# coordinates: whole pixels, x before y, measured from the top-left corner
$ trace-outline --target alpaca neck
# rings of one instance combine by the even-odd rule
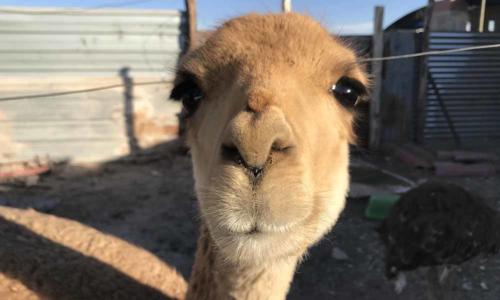
[[[243,299],[285,299],[288,290],[293,277],[298,258],[294,257],[264,265],[248,266],[242,266],[224,261],[211,238],[206,226],[202,225],[198,242],[196,255],[186,298],[188,300],[202,299],[206,300]]]

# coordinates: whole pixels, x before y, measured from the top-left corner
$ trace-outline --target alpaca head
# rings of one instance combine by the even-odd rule
[[[202,218],[219,250],[227,261],[253,264],[300,256],[334,224],[343,207],[348,186],[348,145],[354,138],[352,130],[353,106],[365,92],[366,77],[356,62],[355,54],[310,18],[295,14],[276,15],[250,15],[231,20],[220,27],[205,44],[186,55],[179,68],[172,98],[183,100],[188,130],[188,144],[191,148],[196,186]]]

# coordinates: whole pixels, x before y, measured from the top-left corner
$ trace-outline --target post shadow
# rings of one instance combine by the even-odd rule
[[[155,289],[137,281],[107,264],[49,240],[20,225],[0,217],[0,272],[23,283],[28,288],[45,299],[56,300],[115,300],[142,299],[165,300],[172,299]]]
[[[134,106],[133,85],[134,85],[132,77],[129,76],[130,68],[128,67],[124,67],[120,69],[119,73],[123,83],[124,89],[124,94],[123,92],[124,100],[124,109],[125,125],[126,133],[129,149],[130,154],[137,154],[141,150],[138,142],[134,126]]]

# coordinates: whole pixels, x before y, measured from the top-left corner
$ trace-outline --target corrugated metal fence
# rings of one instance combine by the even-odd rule
[[[39,73],[70,73],[100,75],[116,75],[118,70],[125,66],[129,67],[136,73],[161,75],[168,76],[175,67],[180,52],[185,42],[185,19],[182,12],[159,10],[59,10],[50,9],[38,10],[25,10],[18,13],[3,13],[0,8],[0,74]]]
[[[176,132],[178,104],[166,101],[170,84],[133,85],[140,82],[171,80],[186,40],[186,18],[184,12],[168,10],[142,10],[108,9],[84,10],[0,8],[0,163],[30,159],[36,156],[49,156],[55,159],[69,159],[77,161],[99,161],[113,158],[130,153],[134,148],[149,146],[172,137]],[[38,98],[31,98],[2,101],[3,98],[35,94],[58,93],[100,87],[116,84],[116,88],[93,92]]]
[[[448,139],[455,138],[462,139],[500,137],[500,49],[495,49],[463,52],[429,57],[428,62],[429,78],[428,82],[426,116],[424,133],[424,137],[428,140],[435,139]],[[445,50],[487,44],[500,43],[500,33],[447,33],[435,32],[430,34],[430,50]]]

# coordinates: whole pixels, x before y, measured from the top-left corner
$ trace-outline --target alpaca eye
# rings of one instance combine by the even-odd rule
[[[197,83],[193,76],[187,76],[186,79],[181,82],[174,87],[169,98],[182,101],[183,107],[183,113],[187,118],[193,115],[197,109],[203,97],[203,92]]]
[[[336,99],[345,107],[351,108],[357,104],[366,93],[366,89],[362,83],[354,79],[344,76],[339,79],[336,84],[332,86],[331,90]]]

